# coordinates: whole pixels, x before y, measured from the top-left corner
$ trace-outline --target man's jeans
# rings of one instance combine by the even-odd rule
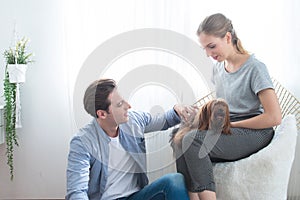
[[[185,184],[183,175],[179,173],[174,173],[170,174],[167,174],[153,182],[149,185],[145,186],[144,188],[128,197],[118,199],[121,200],[188,200],[189,198],[187,190]]]

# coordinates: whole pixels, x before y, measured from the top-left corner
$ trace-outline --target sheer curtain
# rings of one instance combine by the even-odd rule
[[[90,118],[79,109],[76,101],[81,98],[76,94],[77,84],[80,75],[85,72],[80,71],[93,53],[96,54],[100,46],[106,45],[107,50],[97,55],[97,60],[93,61],[93,67],[88,66],[88,70],[92,70],[90,73],[94,74],[96,78],[105,77],[114,79],[118,82],[121,81],[123,89],[128,85],[133,84],[131,91],[127,91],[123,94],[132,105],[134,109],[152,112],[161,112],[170,108],[176,103],[184,103],[189,104],[207,93],[209,88],[207,81],[202,72],[210,70],[211,61],[204,54],[199,47],[195,33],[198,24],[198,20],[193,20],[189,14],[192,8],[189,2],[169,1],[139,1],[135,0],[119,1],[114,0],[110,1],[75,1],[65,1],[65,27],[66,63],[68,74],[70,97],[71,105],[77,105],[73,107],[74,125],[74,129],[78,128],[88,121]],[[199,55],[188,55],[201,58],[205,65],[196,67],[194,62],[179,54],[191,54],[193,49],[182,44],[181,45],[184,52],[174,52],[171,41],[163,41],[160,43],[167,43],[167,47],[158,43],[156,47],[146,43],[150,40],[149,35],[152,29],[156,35],[161,34],[154,31],[166,30],[176,37],[186,37],[179,41],[183,43],[187,40],[195,45],[196,51],[200,51]],[[127,33],[131,35],[128,42],[117,38],[115,38]],[[192,98],[184,99],[186,91],[192,93]],[[135,48],[135,35],[141,42],[145,41],[145,44],[136,44]],[[135,30],[145,29],[145,32],[136,33]],[[135,82],[138,77],[144,81]],[[95,66],[103,63],[107,64],[104,66]],[[101,62],[109,57],[112,59]],[[169,40],[166,33],[165,40]],[[126,45],[133,46],[126,49]],[[190,22],[196,23],[191,26]],[[165,79],[170,81],[161,81]]]
[[[73,133],[90,119],[88,115],[84,113],[82,106],[82,92],[89,83],[95,79],[102,77],[112,78],[125,87],[123,96],[131,103],[134,109],[155,112],[161,112],[171,107],[176,103],[190,103],[207,93],[210,87],[208,73],[212,63],[198,48],[185,45],[188,43],[192,45],[198,43],[195,33],[201,20],[213,13],[219,12],[223,13],[232,20],[238,34],[245,48],[252,52],[266,64],[272,76],[279,80],[297,95],[300,91],[296,84],[297,73],[290,74],[291,71],[299,72],[297,50],[289,51],[298,37],[289,37],[296,36],[299,31],[299,24],[296,20],[298,15],[296,11],[300,4],[295,0],[286,1],[280,0],[270,3],[257,0],[249,2],[230,0],[226,1],[218,0],[207,2],[192,0],[183,1],[175,0],[106,0],[64,0],[64,34],[66,62],[69,87],[69,96],[72,113],[73,125]],[[164,171],[160,165],[165,156],[168,136],[162,140],[161,146],[156,153],[160,156],[154,164],[153,169]],[[156,44],[148,30],[154,30],[155,37],[160,38],[160,32],[166,40],[159,40],[161,44]],[[175,52],[171,43],[175,37],[180,38],[174,45],[181,46],[183,52]],[[196,64],[192,61],[193,53],[199,55],[200,61]],[[170,37],[166,37],[164,30],[170,31]],[[186,99],[187,94],[192,94],[190,99]],[[142,36],[138,30],[146,31]],[[287,80],[287,73],[291,78]],[[165,166],[169,165],[167,160]]]
[[[74,121],[74,132],[91,119],[84,111],[82,105],[83,90],[93,80],[101,77],[112,78],[116,80],[123,95],[131,104],[134,109],[157,113],[165,111],[173,107],[177,103],[191,104],[208,92],[210,87],[208,79],[212,63],[198,44],[195,32],[199,22],[191,18],[190,12],[192,8],[189,2],[179,1],[142,1],[138,0],[116,1],[77,1],[65,1],[65,46],[67,58],[66,63],[68,75],[70,103],[73,107],[71,115]],[[148,173],[151,181],[168,172],[176,171],[169,142],[169,132],[163,133],[149,133],[146,138],[148,151]]]

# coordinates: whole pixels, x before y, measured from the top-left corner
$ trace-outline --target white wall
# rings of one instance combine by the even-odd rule
[[[15,149],[15,157],[14,161],[15,177],[13,182],[11,182],[7,165],[6,166],[5,145],[0,145],[0,199],[31,198],[60,198],[64,197],[65,189],[65,177],[66,159],[69,138],[72,134],[70,123],[68,95],[65,77],[66,77],[62,60],[63,54],[63,34],[61,13],[62,8],[60,0],[49,1],[27,0],[26,1],[18,0],[9,1],[1,0],[0,13],[1,34],[0,41],[0,51],[3,52],[10,44],[13,39],[13,32],[14,19],[17,23],[17,27],[20,37],[25,36],[31,38],[30,49],[35,52],[35,58],[36,62],[29,67],[27,74],[27,81],[21,87],[22,119],[23,128],[18,130],[19,142],[20,146]],[[1,55],[1,79],[2,81],[4,62]]]
[[[68,94],[69,90],[67,80],[67,69],[64,64],[64,47],[63,8],[61,0],[42,1],[36,0],[14,0],[8,1],[0,0],[0,23],[1,27],[0,40],[0,51],[3,52],[10,44],[13,39],[13,25],[15,19],[20,36],[27,36],[31,39],[30,47],[36,54],[35,58],[36,62],[28,68],[27,82],[21,86],[22,116],[23,128],[18,131],[20,146],[15,149],[15,178],[13,182],[10,181],[8,168],[6,164],[5,145],[0,145],[0,199],[7,198],[13,199],[20,198],[63,198],[65,194],[65,173],[69,139],[74,134],[73,125]],[[188,37],[194,37],[196,25],[208,14],[216,12],[222,12],[232,19],[235,27],[246,48],[261,57],[269,68],[270,72],[300,99],[300,90],[298,82],[300,72],[299,63],[300,54],[297,48],[300,44],[299,15],[300,6],[297,0],[279,0],[262,2],[258,0],[248,2],[230,0],[226,1],[220,0],[204,2],[202,6],[198,6],[198,1],[189,0],[177,10],[172,10],[172,4],[176,4],[180,1],[163,1],[168,5],[165,10],[160,10],[155,16],[158,21],[164,18],[166,13],[180,13],[183,17],[188,14],[193,19],[190,23]],[[122,18],[122,13],[115,13],[111,6],[103,24],[99,19],[99,25],[105,24],[103,31],[119,26],[117,31],[131,29],[131,21]],[[156,11],[153,8],[140,16],[149,19],[144,22],[145,27],[149,26],[150,19]],[[165,28],[177,31],[171,24],[178,23],[185,23],[184,21],[180,22],[170,19],[170,25]],[[120,18],[110,25],[107,20],[116,16]],[[4,66],[4,59],[0,56],[0,65]],[[3,68],[0,67],[0,77],[3,77]],[[124,8],[124,12],[131,12],[135,11]],[[138,1],[141,2],[148,2],[148,6],[151,1]],[[114,1],[117,7],[119,1]],[[142,22],[139,26],[143,26]]]

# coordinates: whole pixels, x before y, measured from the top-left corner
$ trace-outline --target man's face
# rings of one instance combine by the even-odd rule
[[[109,112],[111,116],[117,124],[119,124],[124,123],[128,121],[128,111],[131,107],[129,103],[123,99],[116,89],[115,88],[111,94],[110,94],[108,98],[111,100],[111,104],[109,107]]]

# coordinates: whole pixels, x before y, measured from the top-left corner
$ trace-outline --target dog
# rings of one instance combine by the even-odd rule
[[[171,140],[170,138],[171,145],[174,149],[174,145],[181,147],[181,142],[186,133],[187,133],[192,130],[198,129],[199,130],[214,130],[218,132],[222,131],[222,134],[231,134],[230,129],[230,122],[229,109],[228,105],[224,99],[218,98],[219,99],[214,99],[209,101],[200,107],[198,112],[195,117],[190,124],[188,123],[182,123],[178,128],[174,128],[171,134]]]

